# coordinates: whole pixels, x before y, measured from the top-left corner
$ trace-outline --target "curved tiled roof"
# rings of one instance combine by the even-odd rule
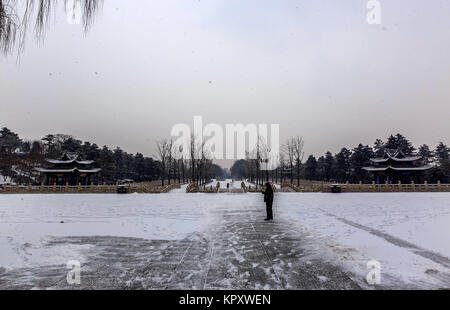
[[[93,161],[80,161],[75,159],[69,160],[58,160],[46,159],[47,162],[54,164],[64,164],[77,163],[81,165],[89,165],[95,162]]]
[[[89,165],[94,163],[94,161],[90,160],[79,160],[79,155],[75,153],[69,153],[67,152],[63,154],[60,159],[55,160],[53,159],[46,159],[47,162],[53,164],[67,164],[76,163],[82,165]]]
[[[421,160],[424,157],[418,155],[414,156],[407,156],[401,151],[396,151],[391,154],[391,152],[387,151],[385,151],[384,157],[376,158],[371,158],[370,160],[375,163],[382,163],[391,160],[399,162],[405,162]]]
[[[35,168],[36,171],[44,173],[72,173],[77,171],[81,173],[97,173],[101,171],[101,169],[99,168],[91,169],[85,170],[87,169],[80,169],[76,168],[70,169],[51,169],[39,168]]]
[[[423,171],[431,169],[434,166],[430,165],[424,165],[426,166],[416,167],[395,167],[391,166],[385,167],[363,167],[364,170],[372,172],[383,171],[389,170],[400,171]]]

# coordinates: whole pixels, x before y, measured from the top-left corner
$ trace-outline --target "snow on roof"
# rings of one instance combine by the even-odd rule
[[[391,159],[398,162],[404,162],[421,160],[422,158],[422,156],[413,156],[401,158],[393,157],[389,155],[388,156],[390,157],[386,158],[375,158],[369,159],[373,162],[378,163],[382,162],[386,162],[390,159]]]
[[[101,171],[101,168],[94,168],[96,169],[85,170],[75,169],[77,170],[81,173],[96,173]]]
[[[89,165],[93,163],[95,162],[93,160],[89,160],[79,161],[77,159],[76,163],[84,165]]]
[[[390,169],[396,171],[423,171],[431,169],[434,166],[430,165],[424,165],[426,166],[416,167],[401,167],[401,168],[389,166],[387,167],[363,167],[364,170],[372,172],[383,171],[389,170]]]
[[[420,156],[407,156],[401,151],[389,152],[391,151],[385,151],[385,153],[383,157],[377,158],[373,158],[369,159],[373,162],[378,163],[386,162],[390,159],[391,159],[398,162],[404,162],[421,160],[424,157]]]
[[[79,159],[79,155],[75,153],[69,153],[67,152],[63,154],[60,159],[55,160],[53,159],[46,159],[46,161],[52,164],[68,164],[76,162],[77,163],[83,165],[89,165],[95,162],[91,160],[77,160]]]
[[[72,160],[68,160],[66,161],[62,160],[58,160],[46,159],[47,162],[54,164],[64,164],[77,163],[83,165],[89,165],[93,163],[95,162],[90,160],[83,161],[79,161],[74,159]]]
[[[5,184],[9,184],[14,183],[10,177],[6,177],[0,174],[0,185]]]
[[[92,169],[88,170],[78,169],[79,168],[67,169],[51,169],[39,168],[35,168],[36,171],[43,173],[72,173],[77,171],[81,173],[96,173],[100,171],[102,170],[99,168]]]

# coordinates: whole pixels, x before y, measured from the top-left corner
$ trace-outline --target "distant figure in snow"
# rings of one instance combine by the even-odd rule
[[[270,183],[266,183],[263,187],[262,192],[264,196],[264,202],[266,203],[266,207],[267,217],[265,220],[266,221],[273,220],[272,206],[274,197],[274,195],[272,187]]]
[[[230,185],[231,184],[227,183],[227,189],[229,189]]]

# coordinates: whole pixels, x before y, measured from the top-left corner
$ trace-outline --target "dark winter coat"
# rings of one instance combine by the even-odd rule
[[[266,183],[265,187],[265,191],[263,192],[264,196],[264,202],[269,203],[273,203],[274,195],[273,190],[271,184],[267,183]]]

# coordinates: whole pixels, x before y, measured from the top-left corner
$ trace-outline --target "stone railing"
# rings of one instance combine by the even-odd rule
[[[296,187],[298,186],[292,185],[294,184],[283,183],[280,188],[280,191],[283,192],[296,192],[300,190]]]
[[[160,190],[160,193],[166,193],[170,192],[170,191],[175,189],[179,189],[181,188],[181,184],[177,183],[173,183],[175,184],[171,184],[164,187]]]
[[[406,184],[399,183],[393,184],[364,184],[361,182],[358,184],[351,184],[347,182],[342,184],[334,184],[326,183],[320,184],[302,185],[298,186],[291,184],[282,184],[281,189],[282,192],[332,192],[332,187],[336,185],[343,193],[348,192],[450,192],[450,184],[442,184],[439,182],[436,184],[429,184],[426,182],[423,184],[414,184],[416,183]]]
[[[342,192],[450,192],[450,184],[442,184],[439,182],[436,184],[430,184],[426,182],[423,184],[417,184],[413,183],[407,184],[398,183],[394,184],[374,184],[376,183],[368,184],[351,184],[347,183],[341,184],[337,184],[341,189]],[[324,189],[325,192],[331,192],[331,186]]]
[[[245,189],[246,187],[246,192],[247,192],[256,193],[254,192],[260,193],[262,190],[262,185],[257,185],[255,184],[247,186],[244,183]],[[269,183],[272,185],[273,192],[278,192],[279,190],[275,187],[273,183]],[[241,185],[242,187],[242,184]]]
[[[56,193],[118,193],[118,185],[80,185],[56,185],[48,186],[40,185],[36,186],[30,185],[0,185],[0,194]],[[339,184],[335,184],[340,188],[342,193],[349,192],[450,192],[450,184],[442,184],[439,182],[436,184],[417,184],[413,183],[409,184],[374,184],[362,184],[364,183],[354,184],[347,183]],[[176,183],[168,185],[162,186],[143,184],[133,184],[125,185],[128,193],[150,193],[154,194],[167,193],[174,189],[180,188],[180,184]],[[331,192],[332,185],[330,183],[303,185],[298,186],[288,183],[282,184],[280,190],[273,189],[274,191],[289,192],[300,192],[304,193],[311,192]],[[220,188],[216,186],[200,186],[195,183],[190,183],[186,189],[186,193],[194,193],[198,192],[205,193],[215,193],[219,192]],[[242,181],[241,188],[235,191],[250,192],[261,192],[261,186],[252,185],[247,186]],[[231,191],[224,189],[225,193]]]
[[[188,185],[186,189],[186,193],[217,193],[219,190],[220,186],[212,186],[214,185],[206,186],[205,185],[201,186],[196,183],[192,183]]]
[[[190,183],[186,188],[186,193],[198,193],[200,190],[199,185],[196,183]]]
[[[55,184],[50,186],[40,185],[36,186],[30,185],[6,185],[0,186],[0,193],[9,194],[17,194],[21,193],[25,194],[32,193],[117,193],[119,185],[93,185],[95,184],[87,185],[57,185]],[[163,186],[159,186],[142,184],[129,184],[127,185],[121,185],[127,188],[127,193],[152,193],[156,194],[163,193],[167,193],[176,188],[180,188],[180,184],[172,184]]]

